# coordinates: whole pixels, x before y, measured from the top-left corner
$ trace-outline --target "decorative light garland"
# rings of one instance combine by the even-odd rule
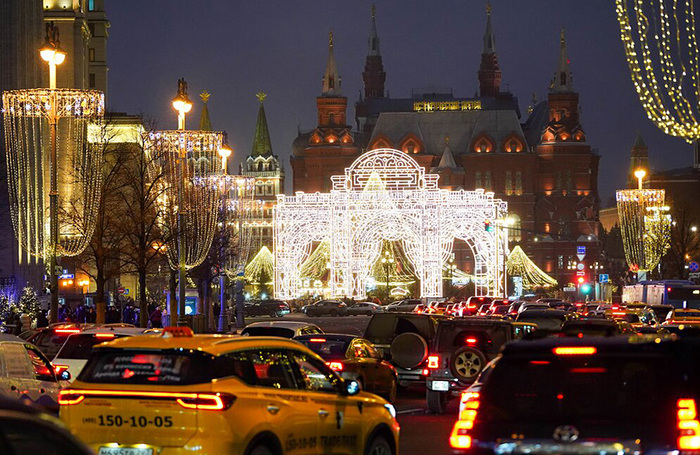
[[[49,122],[57,122],[58,176],[58,212],[59,240],[56,253],[60,256],[74,256],[79,254],[87,247],[94,231],[98,205],[101,197],[101,187],[104,139],[101,126],[104,113],[104,96],[101,91],[68,89],[27,89],[3,92],[3,107],[6,145],[10,212],[15,233],[21,248],[32,256],[46,258],[50,256],[49,179]]]
[[[633,84],[648,117],[666,134],[685,138],[689,143],[700,138],[700,128],[697,109],[700,104],[700,93],[698,89],[700,70],[693,0],[616,0],[616,11],[621,33],[622,42],[625,50]],[[654,61],[654,54],[658,54],[658,60]]]
[[[520,246],[515,246],[511,251],[506,263],[507,271],[509,276],[514,277],[518,276],[522,278],[523,287],[526,289],[532,289],[538,287],[554,287],[558,285],[557,280],[549,276],[536,265],[526,254]]]
[[[154,175],[164,174],[162,196],[159,201],[163,208],[161,221],[168,240],[166,249],[168,261],[173,271],[178,268],[178,246],[177,241],[178,215],[181,211],[184,215],[184,234],[183,245],[186,267],[191,268],[199,265],[205,260],[213,241],[216,231],[221,202],[221,192],[219,184],[222,173],[218,151],[224,144],[223,132],[180,130],[148,132],[144,134],[145,150],[152,159]],[[183,150],[186,161],[185,175],[182,175],[180,161]],[[185,207],[177,207],[178,194],[181,190]]]
[[[255,189],[255,179],[251,177],[232,175],[216,177],[211,179],[219,179],[219,185],[224,185],[225,205],[227,211],[226,216],[226,228],[221,231],[223,217],[219,221],[220,231],[225,238],[223,242],[224,246],[223,256],[220,260],[224,271],[231,280],[243,272],[251,252],[252,240],[250,222],[256,209],[256,201],[254,201]]]
[[[504,256],[499,253],[507,250],[507,234],[503,228],[490,232],[485,229],[485,221],[504,218],[507,213],[507,203],[494,197],[493,192],[475,191],[451,191],[438,188],[438,175],[430,174],[408,155],[395,149],[376,149],[363,154],[342,175],[332,176],[332,190],[328,193],[307,194],[299,191],[295,196],[279,195],[274,211],[275,294],[277,298],[296,298],[302,294],[301,266],[311,254],[311,244],[329,241],[330,291],[331,296],[365,297],[367,281],[381,251],[383,241],[399,242],[421,285],[420,296],[437,297],[442,295],[443,267],[450,256],[454,238],[463,239],[473,249],[475,261],[474,277],[477,295],[503,295]]]
[[[245,278],[248,283],[255,284],[259,284],[258,280],[261,275],[266,273],[268,277],[272,280],[274,276],[274,256],[266,246],[262,246],[258,252],[245,267]]]
[[[669,213],[670,209],[665,203],[665,191],[650,189],[628,189],[616,191],[617,205],[625,254],[628,265],[632,271],[649,271],[656,267],[670,245],[670,233],[672,220]]]

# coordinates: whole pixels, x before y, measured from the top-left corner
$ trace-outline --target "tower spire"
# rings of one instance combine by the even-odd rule
[[[481,59],[481,63],[478,75],[480,90],[480,96],[485,97],[494,97],[500,92],[501,72],[499,66],[495,46],[495,38],[493,32],[491,20],[491,4],[487,1],[486,9],[487,17],[486,30],[484,36],[484,45]]]
[[[201,131],[212,131],[212,126],[208,110],[208,101],[211,95],[205,91],[199,95],[202,100],[203,105],[200,118],[199,129]]]
[[[341,93],[341,83],[334,57],[333,48],[333,32],[329,32],[329,54],[325,73],[323,79],[323,83],[322,96],[339,96]]]
[[[484,43],[483,54],[495,54],[495,39],[493,35],[491,20],[491,5],[488,1],[486,6],[487,16],[487,20],[486,31],[483,39]]]
[[[379,38],[376,27],[376,9],[375,5],[372,5],[371,10],[371,26],[370,33],[368,41],[368,56],[380,56]]]
[[[570,63],[568,58],[565,31],[563,26],[560,33],[560,50],[558,66],[555,75],[551,89],[551,93],[569,93],[573,92],[572,75],[571,76]]]
[[[263,103],[267,95],[261,91],[256,94],[256,96],[260,103],[256,126],[254,139],[251,154],[254,157],[260,156],[265,157],[272,155],[272,149],[268,126],[267,123]]]

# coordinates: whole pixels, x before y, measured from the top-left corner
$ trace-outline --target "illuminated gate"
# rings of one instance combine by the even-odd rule
[[[485,221],[495,225],[507,215],[507,202],[494,198],[492,192],[476,191],[451,191],[438,188],[438,175],[428,174],[407,154],[395,149],[376,149],[361,155],[342,175],[332,176],[332,192],[308,194],[299,191],[293,196],[279,195],[274,212],[275,268],[275,297],[283,300],[301,296],[300,266],[311,252],[313,242],[330,241],[330,286],[333,297],[364,298],[371,267],[380,254],[381,240],[400,241],[420,280],[421,297],[438,297],[442,295],[442,267],[450,256],[454,238],[462,239],[472,248],[475,264],[474,274],[477,295],[504,295],[504,257],[507,250],[507,235],[504,229],[486,230]]]

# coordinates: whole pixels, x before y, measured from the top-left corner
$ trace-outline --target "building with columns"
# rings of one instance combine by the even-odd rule
[[[253,235],[251,247],[253,255],[264,246],[271,250],[273,246],[273,225],[272,210],[276,202],[277,195],[284,193],[284,168],[277,155],[273,153],[264,107],[265,93],[260,92],[256,95],[260,103],[252,149],[250,154],[240,168],[240,175],[251,177],[255,178],[255,198],[257,202],[255,211],[250,222],[249,231]]]
[[[292,163],[294,191],[329,191],[331,175],[339,175],[364,151],[383,147],[394,148],[409,154],[430,172],[440,175],[439,185],[444,188],[471,190],[481,188],[508,202],[511,225],[500,227],[508,230],[511,243],[521,245],[536,264],[564,285],[576,281],[577,246],[586,246],[585,271],[587,281],[595,277],[600,254],[598,213],[599,203],[597,183],[599,157],[592,149],[581,126],[578,94],[574,89],[565,35],[561,32],[554,74],[547,99],[532,104],[525,119],[521,114],[517,98],[501,87],[502,75],[499,64],[490,4],[487,9],[482,55],[477,75],[479,90],[473,97],[457,97],[449,89],[431,88],[413,91],[408,98],[389,98],[385,86],[387,76],[382,61],[375,8],[372,12],[367,56],[363,73],[364,90],[355,105],[355,133],[345,123],[345,98],[340,96],[340,87],[331,40],[329,57],[322,94],[317,100],[319,119],[317,128],[299,135],[293,145]],[[469,246],[455,244],[455,261],[461,269],[469,271],[471,260]],[[333,123],[329,122],[330,105],[343,116]]]

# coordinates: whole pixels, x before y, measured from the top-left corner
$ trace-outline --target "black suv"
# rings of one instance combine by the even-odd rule
[[[428,360],[429,376],[426,377],[426,399],[429,412],[442,413],[449,398],[458,394],[472,384],[486,364],[497,356],[504,345],[511,341],[519,339],[536,330],[535,324],[519,323],[501,319],[481,317],[469,317],[467,318],[443,319],[438,322],[437,333],[431,345]]]
[[[565,453],[570,454],[698,453],[700,446],[700,424],[697,410],[700,397],[700,343],[696,340],[654,336],[630,336],[632,337],[552,338],[509,344],[486,380],[477,399],[466,405],[450,436],[450,444],[456,453],[541,454]]]
[[[267,315],[271,317],[280,317],[290,313],[290,307],[286,302],[279,300],[265,300],[261,301],[256,301],[246,304],[244,308],[244,317],[259,316],[263,316]]]
[[[432,315],[405,313],[377,313],[372,316],[364,333],[363,337],[373,343],[383,358],[393,364],[397,371],[400,386],[405,387],[412,383],[423,383],[425,379],[424,373],[427,368],[428,348],[436,334],[438,320],[442,317]]]

